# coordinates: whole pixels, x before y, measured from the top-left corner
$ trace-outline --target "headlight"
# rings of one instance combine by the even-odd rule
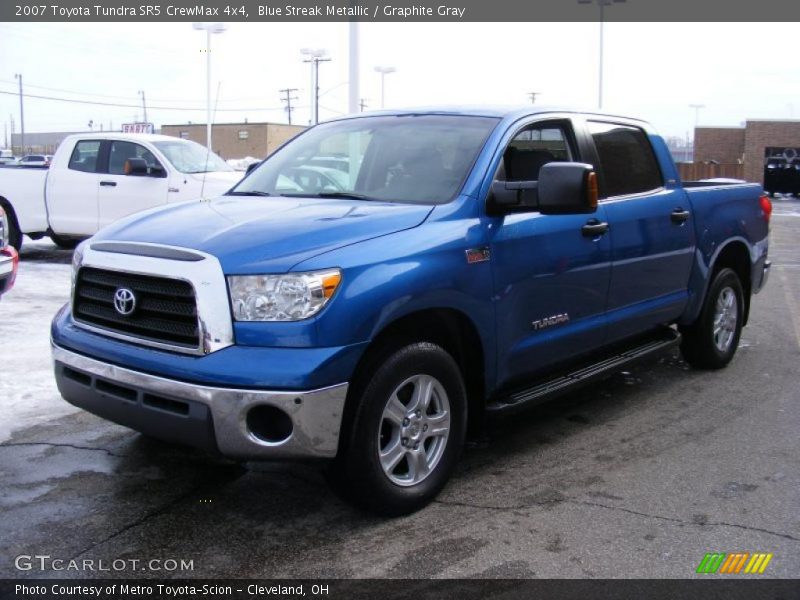
[[[71,280],[71,284],[73,295],[78,271],[82,263],[83,255],[84,248],[87,242],[83,241],[77,246],[73,252],[72,259]]]
[[[238,321],[296,321],[308,318],[319,312],[333,295],[341,279],[341,273],[337,268],[323,271],[277,275],[229,276],[228,280],[234,317]]]
[[[0,249],[9,245],[9,230],[7,218],[4,211],[2,207],[0,207]]]

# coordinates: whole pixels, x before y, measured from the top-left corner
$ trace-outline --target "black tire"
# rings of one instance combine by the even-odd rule
[[[14,210],[4,201],[0,203],[6,214],[9,227],[9,244],[19,251],[21,248],[23,240],[23,235],[20,229]]]
[[[723,268],[715,274],[707,292],[701,312],[696,322],[690,326],[681,328],[682,338],[681,351],[686,362],[695,367],[709,369],[719,369],[725,367],[732,359],[738,346],[742,327],[744,312],[744,296],[741,283],[736,272],[728,268]],[[715,335],[715,323],[716,319],[722,319],[723,327]],[[726,311],[721,308],[724,304],[730,304],[731,308]],[[735,306],[735,315],[732,313]]]
[[[353,388],[360,396],[351,400],[358,402],[351,427],[342,430],[348,437],[340,447],[339,455],[326,475],[334,490],[351,502],[374,513],[386,516],[398,516],[413,512],[425,506],[441,491],[453,471],[463,446],[467,420],[467,405],[466,392],[459,367],[451,356],[443,348],[428,342],[420,342],[407,345],[387,354],[375,369],[365,369],[366,385],[355,382]],[[434,381],[430,407],[421,418],[418,412],[414,421],[402,420],[409,426],[394,425],[385,418],[384,411],[398,389],[397,397],[402,397],[408,387],[413,395],[417,381]],[[440,419],[445,412],[449,413],[449,432],[438,447],[437,437],[426,438],[422,428],[427,432],[428,410],[437,411]],[[379,453],[391,446],[405,455],[388,475],[381,464]],[[411,465],[406,461],[406,481],[399,484],[390,478],[403,478],[403,462],[422,455],[426,465],[420,468],[421,480],[415,483]],[[409,396],[407,407],[413,413],[413,397]],[[442,402],[448,406],[448,411],[441,411]],[[412,432],[410,437],[402,437],[404,432]],[[428,460],[433,463],[428,472]],[[439,460],[430,460],[437,455]]]
[[[65,237],[59,235],[51,232],[49,235],[50,239],[61,249],[72,250],[79,244],[81,240],[77,238]]]

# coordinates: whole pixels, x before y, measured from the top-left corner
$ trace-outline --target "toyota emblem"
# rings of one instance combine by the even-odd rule
[[[132,314],[136,307],[136,298],[132,290],[125,288],[119,288],[115,291],[114,298],[114,306],[116,311],[123,316],[128,316]]]

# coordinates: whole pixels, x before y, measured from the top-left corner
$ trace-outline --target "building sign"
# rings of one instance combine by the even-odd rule
[[[154,133],[154,127],[153,123],[148,123],[139,122],[135,123],[126,123],[122,124],[122,133],[147,133],[151,134]]]

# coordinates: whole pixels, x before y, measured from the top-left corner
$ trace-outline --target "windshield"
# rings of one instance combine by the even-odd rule
[[[153,143],[174,167],[178,171],[189,174],[216,171],[234,171],[231,167],[221,158],[201,145],[188,140],[173,141],[158,141]]]
[[[487,137],[499,120],[494,118],[447,115],[405,115],[356,118],[319,125],[296,138],[268,159],[232,191],[237,194],[251,193],[261,195],[354,197],[380,201],[438,204],[450,201],[459,190]]]

